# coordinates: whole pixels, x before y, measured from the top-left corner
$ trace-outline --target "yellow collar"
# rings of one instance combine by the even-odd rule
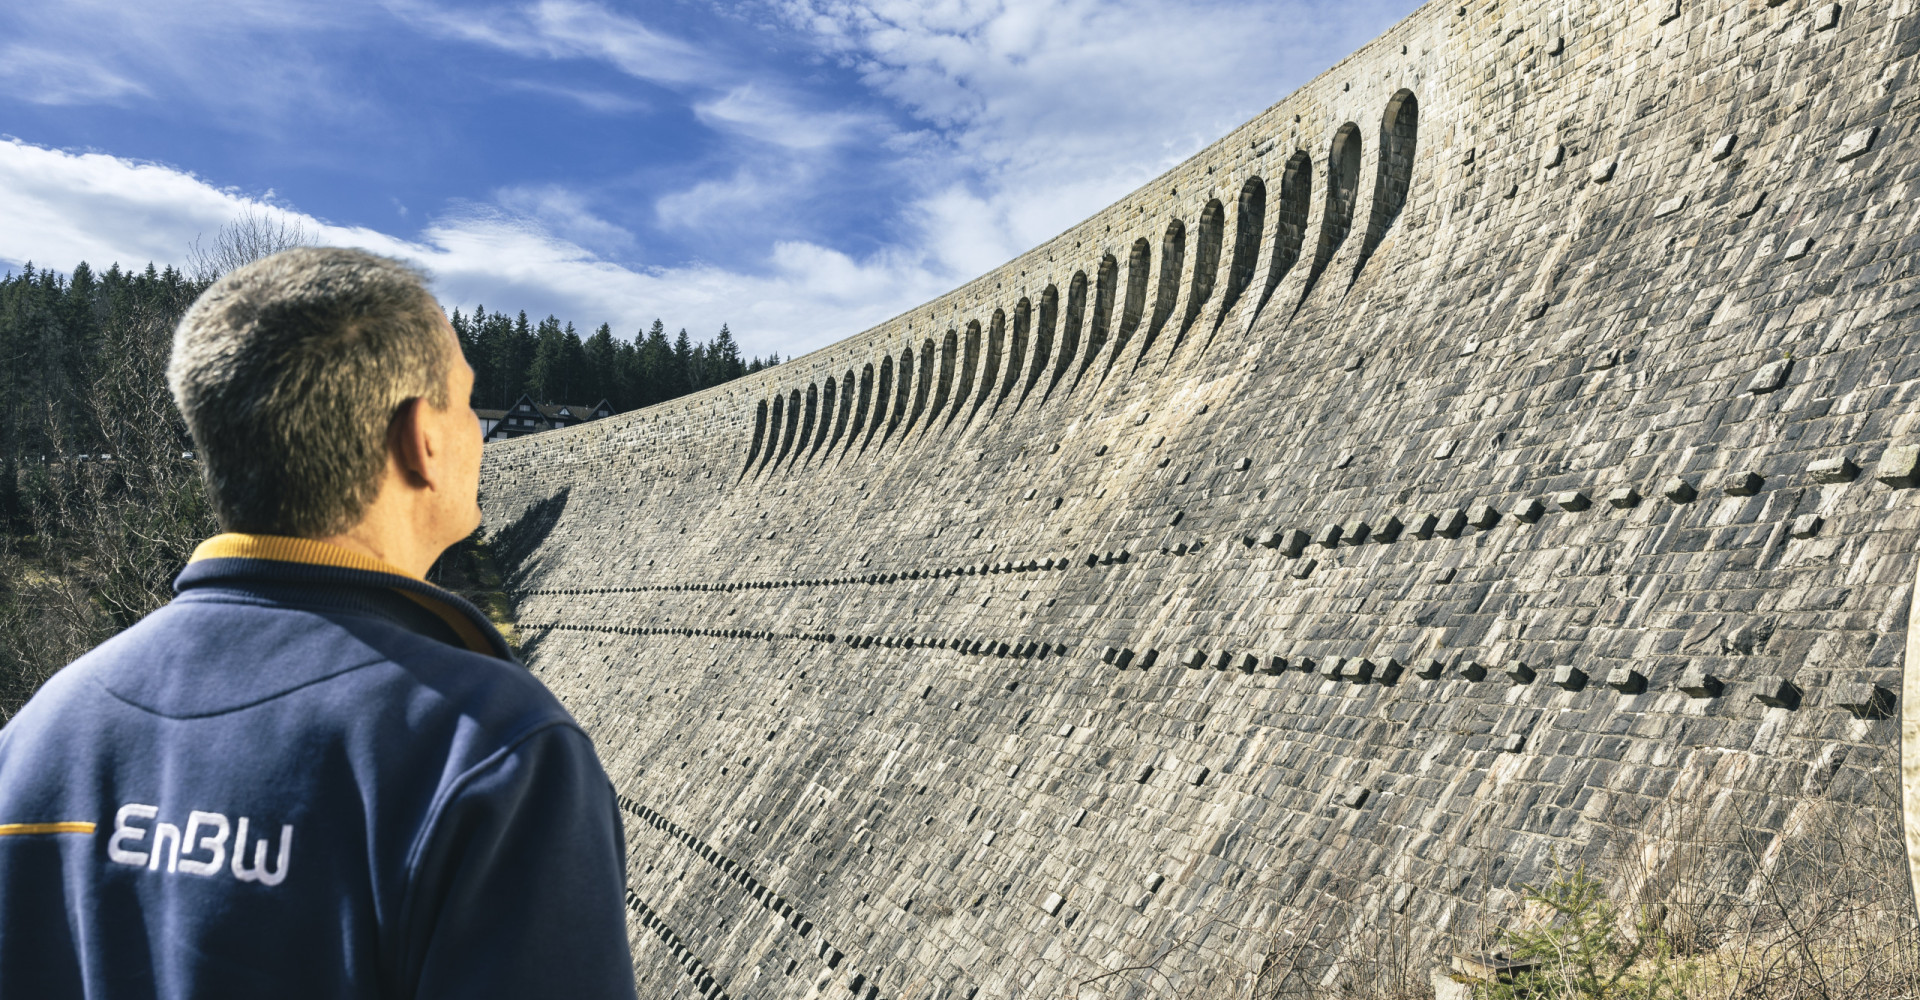
[[[447,624],[467,648],[478,653],[506,658],[497,642],[489,639],[490,628],[484,629],[470,617],[443,599],[455,597],[422,578],[376,558],[325,542],[295,537],[224,532],[201,542],[189,559],[189,563],[219,559],[248,559],[336,568],[396,576],[414,585],[398,584],[390,589],[430,612]]]
[[[420,577],[376,558],[329,543],[311,539],[284,536],[238,533],[222,533],[203,541],[190,557],[189,562],[205,559],[231,558],[256,559],[343,568],[402,576],[418,581]]]

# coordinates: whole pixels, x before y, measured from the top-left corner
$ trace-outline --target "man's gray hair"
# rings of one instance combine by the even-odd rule
[[[359,250],[297,247],[248,264],[221,277],[192,305],[175,332],[168,382],[195,442],[218,519],[224,530],[314,538],[338,534],[357,524],[381,487],[391,421],[406,399],[422,397],[439,410],[449,405],[447,385],[453,350],[443,314],[418,271],[404,264]]]

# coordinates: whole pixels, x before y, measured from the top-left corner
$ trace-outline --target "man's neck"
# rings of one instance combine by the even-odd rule
[[[361,521],[345,532],[317,540],[376,558],[417,577],[424,577],[446,547],[430,540],[431,532],[423,531],[401,512],[392,510],[390,505],[376,501],[367,511]]]

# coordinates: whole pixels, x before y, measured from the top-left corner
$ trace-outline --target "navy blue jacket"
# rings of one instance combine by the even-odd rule
[[[0,733],[0,998],[634,997],[624,909],[624,843],[614,794],[589,740],[553,696],[516,661],[486,618],[460,598],[370,558],[312,541],[223,534],[203,544],[176,584],[176,600],[60,671]]]

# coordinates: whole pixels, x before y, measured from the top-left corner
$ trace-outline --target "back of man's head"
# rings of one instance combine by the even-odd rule
[[[444,410],[454,343],[443,314],[416,270],[396,261],[348,248],[299,248],[278,253],[232,271],[214,283],[189,310],[177,329],[168,373],[170,387],[199,451],[218,520],[226,531],[318,538],[337,534],[355,525],[376,495],[388,462],[387,435],[395,411],[408,399],[419,397]]]

